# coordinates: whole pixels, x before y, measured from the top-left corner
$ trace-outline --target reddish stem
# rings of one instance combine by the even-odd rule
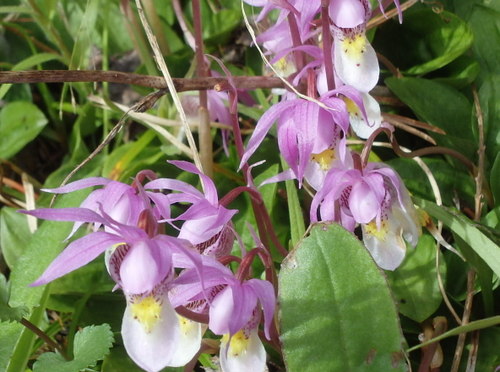
[[[300,33],[294,13],[290,11],[288,15],[288,22],[291,35],[293,44],[294,47],[298,47],[302,45],[302,41],[300,37]],[[294,51],[294,57],[297,71],[301,71],[305,64],[304,55],[298,51]]]
[[[322,32],[323,40],[323,53],[326,76],[328,89],[329,91],[335,89],[334,74],[332,59],[332,36],[330,30],[329,13],[328,9],[330,0],[322,0],[321,7]]]

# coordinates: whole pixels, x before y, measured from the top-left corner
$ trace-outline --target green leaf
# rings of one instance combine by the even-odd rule
[[[30,239],[31,234],[27,222],[27,216],[19,213],[13,208],[3,207],[0,211],[0,244],[1,252],[9,268],[12,269],[19,256],[22,254]]]
[[[385,82],[390,89],[405,103],[412,109],[420,120],[427,122],[444,130],[447,135],[442,135],[430,132],[429,134],[441,145],[453,148],[471,159],[475,158],[477,146],[473,139],[474,138],[471,125],[472,106],[468,99],[461,93],[455,89],[447,85],[426,79],[418,78],[396,78],[392,77],[386,79]]]
[[[500,247],[496,244],[486,235],[471,221],[467,218],[459,213],[426,200],[414,198],[415,203],[422,208],[433,217],[441,221],[456,234],[461,238],[484,260],[497,276],[500,276]]]
[[[465,16],[468,20],[473,30],[475,39],[473,46],[473,50],[475,55],[478,59],[485,73],[492,72],[490,73],[500,74],[500,67],[498,63],[498,57],[500,54],[500,37],[499,33],[500,25],[500,8],[497,1],[476,1],[471,12],[467,13]],[[495,3],[497,4],[495,8]]]
[[[4,275],[0,273],[0,322],[20,321],[28,312],[27,308],[23,306],[19,307],[11,307],[8,305],[9,297],[9,290],[7,281]]]
[[[412,46],[419,50],[421,56],[426,56],[427,61],[418,65],[409,68],[405,73],[417,75],[424,74],[440,68],[448,64],[469,49],[473,40],[473,35],[469,25],[453,13],[443,11],[438,14],[431,9],[427,8],[410,13],[404,20],[404,28],[406,32],[414,33],[419,44]]]
[[[43,372],[47,371],[56,372],[73,372],[82,370],[90,366],[94,366],[98,360],[102,360],[109,351],[114,340],[112,331],[108,323],[103,325],[86,327],[75,335],[74,348],[74,359],[71,361],[66,361],[60,354],[52,353],[45,353],[40,356],[34,366],[33,372]]]
[[[408,249],[405,259],[399,268],[392,272],[386,272],[393,294],[399,305],[399,310],[402,314],[415,321],[420,323],[432,315],[438,308],[441,303],[442,298],[436,277],[437,276],[435,263],[436,255],[436,244],[434,239],[428,235],[423,235],[415,249]],[[440,259],[440,274],[444,278],[446,274],[446,267],[442,256]]]
[[[61,56],[51,53],[39,53],[31,56],[16,64],[12,69],[12,71],[19,71],[26,70],[30,69],[35,66],[43,63],[55,60],[62,60]]]
[[[12,352],[14,349],[17,340],[24,327],[20,323],[14,322],[0,322],[0,371],[6,371],[7,366],[11,357]]]
[[[462,55],[454,61],[437,72],[441,77],[433,79],[435,81],[448,84],[458,89],[464,88],[475,80],[480,71],[480,64],[474,59],[467,55]]]
[[[10,302],[12,306],[24,305],[30,307],[38,306],[45,286],[35,287],[29,287],[29,284],[36,280],[67,244],[64,240],[71,230],[72,224],[68,222],[50,221],[44,221],[40,226],[32,237],[23,255],[18,260],[14,268],[11,273],[12,291]],[[82,190],[58,197],[55,207],[74,207],[79,205],[91,190]]]
[[[48,122],[44,114],[33,104],[29,102],[18,101],[7,104],[0,112],[0,137],[2,140],[0,143],[0,157],[6,159],[14,155],[37,136]]]
[[[405,371],[406,367],[401,349],[403,342],[397,311],[383,274],[376,265],[368,252],[358,239],[338,225],[315,225],[311,231],[311,235],[303,240],[298,246],[284,261],[279,276],[279,289],[280,317],[284,357],[288,372],[301,371],[328,371],[332,372],[369,371]]]
[[[483,112],[485,137],[486,153],[490,163],[493,163],[500,152],[500,73],[498,74],[485,77],[483,82],[479,89],[479,95],[481,108]]]
[[[444,159],[438,158],[423,158],[424,163],[428,166],[435,178],[439,186],[443,200],[443,204],[449,205],[453,205],[453,199],[456,195],[470,205],[474,204],[475,186],[473,178],[464,170],[451,167],[449,163]],[[385,162],[395,169],[404,181],[407,188],[416,196],[427,199],[428,195],[434,195],[428,178],[422,169],[413,159],[401,158],[396,158]]]
[[[435,342],[452,336],[456,336],[462,333],[466,333],[494,326],[500,324],[500,316],[495,316],[493,317],[487,318],[471,322],[465,325],[457,327],[451,330],[444,333],[439,336],[415,346],[408,349],[407,352],[410,352],[431,344]]]

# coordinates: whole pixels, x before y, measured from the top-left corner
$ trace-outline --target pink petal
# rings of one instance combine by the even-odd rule
[[[113,181],[107,178],[97,177],[90,177],[92,178],[87,178],[73,182],[61,187],[55,188],[41,189],[42,191],[54,193],[66,193],[78,190],[85,188],[96,186],[100,186],[105,185]]]
[[[245,152],[241,160],[239,168],[241,168],[247,162],[250,157],[257,149],[260,144],[264,139],[266,135],[278,117],[285,111],[297,104],[297,100],[293,100],[289,101],[284,101],[277,104],[268,109],[261,118],[258,122],[254,131],[249,141]]]
[[[150,291],[161,281],[166,277],[169,263],[163,264],[161,255],[159,251],[159,247],[152,241],[139,241],[132,245],[121,263],[120,272],[120,276],[123,290],[127,293],[134,294],[139,294]]]
[[[94,259],[108,248],[116,244],[124,242],[120,237],[104,232],[94,232],[69,244],[65,250],[53,261],[45,271],[31,286],[36,286],[45,284],[81,267],[85,265]]]
[[[222,335],[230,332],[229,326],[229,322],[233,314],[233,308],[235,305],[233,298],[233,292],[232,287],[227,287],[216,296],[212,302],[210,309],[209,327],[215,334]]]
[[[335,0],[330,2],[329,10],[330,16],[333,22],[337,27],[344,28],[354,28],[359,25],[364,23],[366,18],[366,9],[361,0]]]
[[[267,339],[270,340],[270,336],[269,332],[273,319],[276,306],[276,299],[275,292],[273,286],[270,282],[262,280],[256,279],[250,279],[247,283],[253,290],[255,294],[259,299],[260,302],[263,309],[264,317],[264,331]]]
[[[89,209],[83,208],[42,208],[28,211],[24,210],[19,210],[20,213],[31,215],[39,218],[56,221],[66,221],[89,222],[95,222],[103,224],[107,223],[100,215]]]
[[[353,185],[349,198],[349,208],[355,220],[359,223],[368,223],[376,217],[380,210],[380,203],[375,192],[370,187],[365,181],[359,181]]]

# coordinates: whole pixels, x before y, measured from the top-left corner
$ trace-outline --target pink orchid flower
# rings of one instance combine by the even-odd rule
[[[314,196],[311,206],[310,218],[312,222],[321,221],[337,221],[348,230],[353,231],[357,224],[361,225],[365,245],[378,265],[382,268],[388,270],[394,270],[399,266],[404,258],[406,250],[405,241],[415,248],[420,234],[420,226],[417,214],[407,190],[397,174],[391,167],[377,163],[369,163],[363,170],[355,169],[332,169],[326,176],[323,188]]]

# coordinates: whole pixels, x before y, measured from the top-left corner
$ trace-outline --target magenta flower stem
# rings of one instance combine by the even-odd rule
[[[226,255],[228,256],[224,256],[218,259],[219,262],[225,266],[226,266],[233,262],[238,262],[236,263],[241,264],[242,260],[241,258],[233,255]]]
[[[289,12],[288,17],[287,17],[293,44],[294,47],[298,47],[302,45],[302,42],[295,15],[293,12]],[[294,55],[297,71],[301,71],[305,64],[304,55],[298,51],[294,51]]]
[[[220,199],[219,204],[226,207],[237,198],[240,194],[244,192],[248,192],[252,198],[258,201],[260,197],[260,193],[258,191],[251,187],[247,186],[240,186],[233,189],[227,193],[224,197]]]
[[[175,308],[176,312],[183,317],[199,323],[208,324],[209,322],[209,318],[208,314],[203,314],[195,312],[192,311],[183,306],[179,306]]]
[[[256,247],[247,253],[242,260],[240,265],[238,269],[237,276],[238,280],[243,282],[248,275],[253,261],[255,256],[259,256],[265,267],[266,275],[266,280],[272,283],[277,293],[277,282],[271,257],[268,251],[259,247]]]
[[[330,29],[329,6],[330,0],[322,0],[321,5],[322,37],[323,35],[323,52],[327,83],[328,90],[332,90],[335,89],[334,76],[334,72],[332,60],[332,37]]]
[[[273,229],[269,214],[268,214],[263,202],[261,194],[254,188],[243,186],[235,189],[236,191],[233,197],[232,192],[229,192],[220,202],[222,206],[228,204],[238,196],[241,192],[246,191],[251,194],[251,203],[256,219],[257,227],[259,232],[259,236],[264,246],[269,250],[268,234],[281,255],[285,258],[288,253],[287,250],[281,245]],[[239,124],[237,112],[231,112],[234,139],[236,146],[239,159],[243,157],[244,151],[244,147]],[[246,162],[242,167],[242,172],[247,185],[253,185],[253,180],[249,170],[249,166]],[[229,102],[236,99],[236,93],[229,89]]]

